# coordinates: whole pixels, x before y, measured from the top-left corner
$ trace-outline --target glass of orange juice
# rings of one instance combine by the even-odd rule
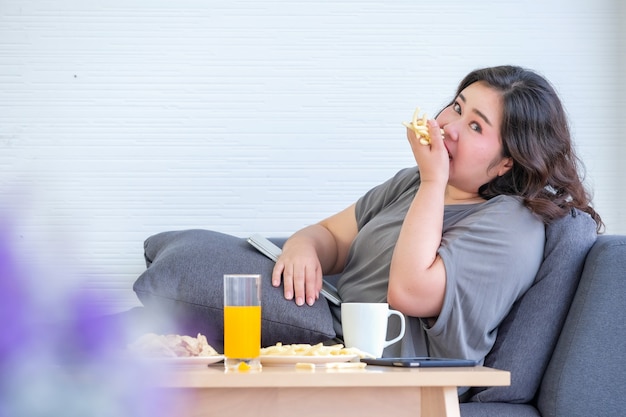
[[[225,370],[230,371],[255,371],[261,369],[260,355],[261,341],[261,275],[255,274],[226,274],[224,278],[224,356]]]

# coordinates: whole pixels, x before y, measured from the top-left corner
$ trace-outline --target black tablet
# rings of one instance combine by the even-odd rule
[[[470,367],[479,365],[479,361],[467,359],[442,358],[432,357],[412,357],[394,358],[391,357],[387,358],[363,358],[359,360],[370,365],[406,367]]]

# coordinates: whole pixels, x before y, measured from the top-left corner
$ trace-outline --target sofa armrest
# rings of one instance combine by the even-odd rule
[[[622,416],[626,407],[626,350],[623,343],[626,337],[626,236],[616,235],[605,235],[599,237],[587,256],[582,276],[558,342],[543,379],[538,398],[538,406],[542,416],[571,416],[575,415]]]

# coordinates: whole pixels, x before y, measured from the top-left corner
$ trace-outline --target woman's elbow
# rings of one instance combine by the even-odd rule
[[[395,285],[389,285],[387,295],[387,299],[389,306],[409,316],[420,317],[434,317],[438,316],[442,308],[444,297],[445,289],[438,286],[428,286],[424,288],[405,288]]]
[[[404,313],[405,313],[405,301],[403,296],[400,292],[396,290],[390,285],[388,289],[387,296],[387,301],[390,306],[395,309]]]

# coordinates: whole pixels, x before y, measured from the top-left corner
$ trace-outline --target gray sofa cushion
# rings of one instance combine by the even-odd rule
[[[538,406],[542,416],[548,417],[561,416],[594,416],[611,417],[624,416],[626,412],[626,378],[626,350],[623,345],[626,338],[626,236],[607,235],[600,237],[588,255],[582,277],[565,324],[542,383],[538,399]]]
[[[460,413],[461,417],[541,417],[538,411],[534,406],[525,404],[490,403],[462,403],[460,406]]]
[[[505,387],[474,388],[470,401],[479,402],[494,402],[527,403],[533,399],[553,350],[567,313],[581,274],[586,254],[597,239],[596,224],[589,215],[580,211],[573,211],[572,214],[556,221],[546,228],[546,243],[543,260],[533,285],[514,306],[500,327],[494,347],[485,359],[485,366],[511,371],[511,386]]]
[[[245,239],[207,230],[192,229],[188,230],[163,232],[149,237],[144,244],[147,268],[134,283],[133,289],[145,307],[161,314],[165,312],[189,332],[200,332],[206,335],[210,343],[219,351],[223,351],[223,275],[229,273],[258,273],[263,275],[262,300],[262,346],[268,346],[277,342],[290,343],[316,343],[326,341],[335,337],[332,317],[326,300],[322,297],[312,306],[298,306],[292,301],[284,300],[283,289],[271,286],[271,273],[274,263],[251,247]]]

